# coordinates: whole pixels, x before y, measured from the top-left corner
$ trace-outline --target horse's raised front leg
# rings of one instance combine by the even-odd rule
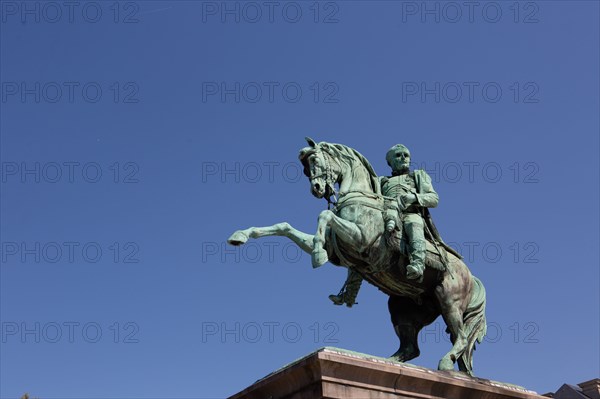
[[[337,216],[331,210],[325,210],[320,213],[318,220],[317,232],[314,236],[312,258],[312,264],[314,268],[321,266],[328,261],[328,256],[325,247],[325,234],[328,227],[334,230],[336,235],[343,241],[353,244],[359,251],[363,251],[365,246],[361,231],[357,224],[343,219]]]
[[[271,226],[263,227],[253,227],[243,230],[239,230],[235,232],[228,238],[227,242],[231,245],[238,246],[246,243],[249,238],[258,238],[268,236],[284,236],[289,238],[301,248],[304,252],[311,254],[313,250],[313,235],[307,234],[296,229],[286,222],[282,222]]]

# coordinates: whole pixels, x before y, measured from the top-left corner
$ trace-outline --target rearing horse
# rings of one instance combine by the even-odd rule
[[[472,376],[473,364],[472,356],[476,341],[481,342],[486,332],[485,305],[485,288],[458,256],[448,252],[443,261],[440,253],[428,242],[426,265],[445,264],[445,267],[427,267],[422,282],[407,279],[405,266],[410,262],[405,251],[400,251],[402,238],[385,231],[383,212],[386,198],[382,196],[378,179],[369,162],[355,150],[343,145],[323,142],[317,143],[307,137],[308,146],[302,149],[299,156],[311,185],[311,192],[315,197],[328,199],[336,194],[335,185],[339,184],[339,196],[333,210],[322,211],[319,216],[316,235],[310,235],[297,230],[285,222],[266,227],[252,227],[234,232],[227,242],[232,245],[242,245],[250,238],[258,238],[266,236],[286,236],[311,256],[313,267],[318,267],[328,261],[336,265],[348,267],[389,296],[388,306],[395,331],[400,341],[400,348],[392,355],[391,359],[404,362],[419,356],[418,333],[424,327],[430,324],[441,314],[446,324],[453,346],[437,365],[439,370],[454,370],[454,363],[458,363],[458,369]]]

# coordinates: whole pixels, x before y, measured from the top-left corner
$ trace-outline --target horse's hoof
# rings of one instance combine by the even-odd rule
[[[454,369],[454,364],[451,359],[447,358],[442,358],[439,363],[438,368],[438,370],[445,371],[453,371]]]
[[[408,350],[401,351],[399,350],[387,359],[389,360],[398,362],[403,363],[413,359],[419,356],[420,352],[418,350],[414,351],[406,351]]]
[[[396,362],[402,363],[404,362],[400,356],[398,355],[393,355],[386,359],[388,360]]]
[[[328,260],[328,256],[326,251],[322,249],[315,249],[314,251],[313,249],[311,260],[312,258],[312,264],[313,268],[316,268],[321,266],[327,262]]]
[[[248,238],[248,237],[244,232],[240,231],[236,231],[231,235],[227,241],[230,245],[237,246],[241,245],[247,242]]]

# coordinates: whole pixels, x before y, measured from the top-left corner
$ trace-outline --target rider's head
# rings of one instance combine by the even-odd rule
[[[393,173],[406,173],[409,171],[410,163],[410,152],[407,147],[401,144],[397,144],[389,149],[386,155],[386,160],[388,164],[392,169]]]

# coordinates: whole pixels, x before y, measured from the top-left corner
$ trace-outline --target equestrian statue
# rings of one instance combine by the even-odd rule
[[[367,159],[357,151],[344,145],[324,142],[318,143],[307,137],[308,146],[300,150],[299,159],[310,182],[312,194],[318,198],[326,198],[329,208],[319,214],[316,234],[312,235],[300,231],[285,222],[266,227],[252,227],[234,232],[227,241],[232,245],[243,245],[248,239],[269,236],[286,236],[311,256],[312,266],[316,268],[327,262],[348,268],[347,278],[338,294],[328,296],[335,305],[353,306],[361,284],[364,279],[389,295],[388,306],[393,326],[400,341],[400,348],[389,358],[395,361],[406,362],[419,356],[418,332],[431,323],[440,315],[444,318],[453,347],[439,362],[438,370],[453,370],[456,362],[460,371],[473,375],[473,353],[476,343],[481,343],[487,328],[485,314],[486,296],[484,287],[480,280],[472,275],[459,254],[443,242],[431,218],[429,209],[437,206],[439,199],[428,174],[423,170],[410,171],[410,152],[403,144],[394,145],[386,154],[386,161],[392,169],[392,176],[378,177]]]

